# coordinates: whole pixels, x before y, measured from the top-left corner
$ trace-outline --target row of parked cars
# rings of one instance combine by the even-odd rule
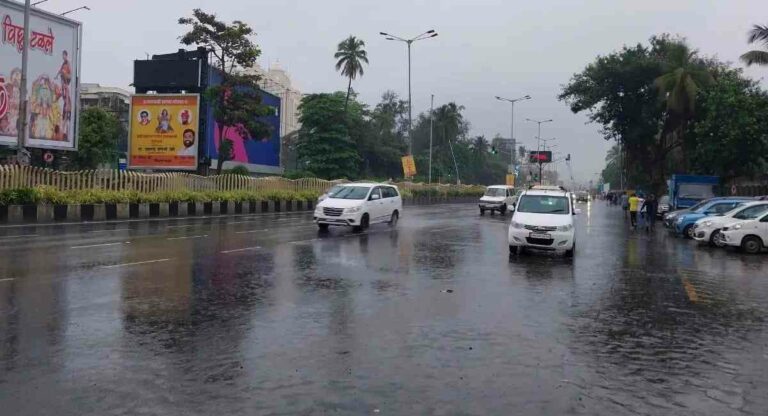
[[[718,197],[702,201],[690,208],[671,212],[664,215],[664,225],[673,232],[687,238],[718,247],[730,246],[739,248],[748,253],[757,254],[768,248],[768,202],[765,198],[743,197]]]

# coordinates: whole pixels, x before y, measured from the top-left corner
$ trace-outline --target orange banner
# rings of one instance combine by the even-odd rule
[[[150,94],[132,96],[131,101],[129,145],[129,168],[188,170],[196,170],[200,135],[199,128],[199,94]]]
[[[405,156],[401,158],[404,174],[405,177],[413,177],[417,174],[415,162],[413,156]]]

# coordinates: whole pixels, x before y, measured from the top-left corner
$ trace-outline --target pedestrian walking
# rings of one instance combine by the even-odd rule
[[[638,205],[639,209],[638,211],[636,225],[636,229],[645,229],[647,224],[647,217],[646,215],[644,194],[640,193],[642,194],[638,194]]]
[[[639,198],[633,193],[628,199],[628,208],[631,226],[634,228],[637,226],[637,215],[639,207]]]
[[[658,202],[654,194],[650,194],[648,199],[645,200],[643,207],[645,210],[647,220],[646,225],[646,231],[649,232],[654,228],[656,217],[658,210]]]
[[[624,212],[624,216],[626,219],[629,206],[629,198],[627,194],[623,193],[620,200],[621,201],[621,205]]]

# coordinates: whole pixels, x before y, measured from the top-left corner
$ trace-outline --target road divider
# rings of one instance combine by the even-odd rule
[[[127,244],[130,244],[129,240],[128,242],[115,242],[107,243],[95,244],[87,245],[73,246],[69,248],[71,249],[80,249],[91,248],[102,247],[115,246]]]
[[[241,252],[250,251],[260,250],[262,248],[259,246],[252,246],[254,247],[250,247],[235,249],[222,251],[219,253],[224,254],[228,254]]]
[[[165,259],[159,259],[143,261],[126,263],[111,265],[102,266],[101,268],[104,269],[110,269],[115,268],[132,266],[148,264],[164,262],[170,261],[172,259],[168,258],[163,258]]]
[[[200,238],[205,238],[209,236],[207,235],[196,235],[194,236],[188,236],[174,237],[170,237],[165,240],[171,241],[174,240],[195,239]]]

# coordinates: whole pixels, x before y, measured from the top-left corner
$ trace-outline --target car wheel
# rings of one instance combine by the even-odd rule
[[[693,226],[692,224],[688,225],[683,229],[683,234],[685,238],[689,239],[693,239],[694,235],[694,231]]]
[[[724,244],[721,240],[722,236],[721,235],[721,231],[719,230],[714,230],[711,235],[710,238],[709,245],[715,247],[722,247],[725,245]]]
[[[485,209],[484,208],[480,208],[480,214],[482,217],[485,213]]]
[[[520,252],[519,247],[510,245],[509,248],[509,254],[512,255],[516,255]]]
[[[369,228],[370,224],[370,221],[369,216],[367,213],[363,215],[361,219],[361,228],[364,230]]]
[[[392,213],[390,221],[387,223],[392,227],[396,227],[399,219],[399,214],[396,210]]]
[[[329,224],[321,224],[323,223],[319,224],[318,223],[318,227],[320,231],[328,231],[329,229]]]
[[[576,250],[576,247],[575,242],[573,246],[570,250],[566,250],[565,253],[565,257],[568,258],[573,258]]]
[[[502,205],[499,211],[502,216],[504,216],[506,213],[507,209],[507,205]]]
[[[750,254],[757,254],[762,250],[763,246],[762,241],[758,237],[754,236],[745,236],[742,241],[741,248],[746,252]]]

